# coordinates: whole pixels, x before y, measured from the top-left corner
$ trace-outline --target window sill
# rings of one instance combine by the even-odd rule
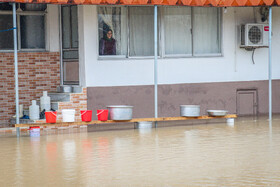
[[[29,53],[44,52],[50,52],[44,49],[39,49],[37,50],[17,50],[18,53]],[[12,53],[15,51],[13,50],[0,50],[0,53]]]
[[[98,60],[102,61],[111,60],[141,60],[150,59],[154,59],[154,57],[153,56],[139,57],[140,56],[136,57],[132,57],[118,56],[100,56],[99,55]],[[160,59],[162,58],[158,56],[158,59]]]
[[[160,60],[167,59],[174,59],[191,58],[217,58],[224,57],[223,54],[206,54],[204,55],[193,55],[195,56],[187,55],[170,55],[163,57],[158,56],[159,61]],[[153,56],[141,57],[128,57],[128,58],[121,56],[110,56],[106,57],[104,56],[100,56],[99,55],[98,60],[102,61],[113,60],[144,60],[146,59],[151,60],[155,58]]]

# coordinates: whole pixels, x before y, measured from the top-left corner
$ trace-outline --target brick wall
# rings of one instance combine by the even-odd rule
[[[83,89],[82,93],[71,93],[70,96],[70,101],[68,102],[59,102],[57,114],[57,120],[58,122],[62,121],[62,110],[65,109],[75,109],[75,121],[81,121],[80,109],[81,110],[87,110],[87,88],[83,88]]]
[[[24,108],[28,108],[31,104],[31,100],[38,99],[42,96],[43,91],[55,92],[58,85],[60,85],[60,61],[59,52],[32,52],[28,53],[18,53],[18,65],[19,87],[19,104],[23,104]],[[0,126],[7,126],[11,117],[15,115],[15,91],[14,68],[14,57],[13,53],[0,53]]]

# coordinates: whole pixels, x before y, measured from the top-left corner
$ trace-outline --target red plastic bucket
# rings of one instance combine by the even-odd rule
[[[107,121],[108,119],[108,110],[106,109],[99,109],[101,110],[97,110],[97,116],[99,121]]]
[[[88,122],[92,121],[92,110],[83,110],[79,111],[81,112],[81,117],[82,121],[84,121]]]
[[[50,111],[46,111],[45,113],[46,119],[46,123],[56,123],[57,116],[57,112]]]

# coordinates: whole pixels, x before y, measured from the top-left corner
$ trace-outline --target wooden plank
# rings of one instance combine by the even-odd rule
[[[50,127],[54,127],[71,126],[75,125],[79,126],[84,125],[101,124],[112,123],[130,123],[146,121],[171,121],[188,120],[207,119],[212,119],[225,118],[223,119],[230,118],[235,118],[238,116],[235,114],[229,114],[229,115],[218,117],[203,116],[195,117],[168,117],[150,118],[137,118],[130,120],[118,121],[110,120],[104,121],[100,121],[82,122],[65,122],[49,123],[41,123],[23,124],[16,124],[15,127],[26,127],[33,126]]]

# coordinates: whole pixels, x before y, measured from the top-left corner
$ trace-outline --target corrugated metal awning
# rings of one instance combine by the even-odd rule
[[[214,7],[218,7],[251,6],[279,6],[280,4],[280,0],[0,0],[0,2],[33,3],[38,3],[59,4],[82,4],[103,5],[171,5],[192,6],[199,6]]]

